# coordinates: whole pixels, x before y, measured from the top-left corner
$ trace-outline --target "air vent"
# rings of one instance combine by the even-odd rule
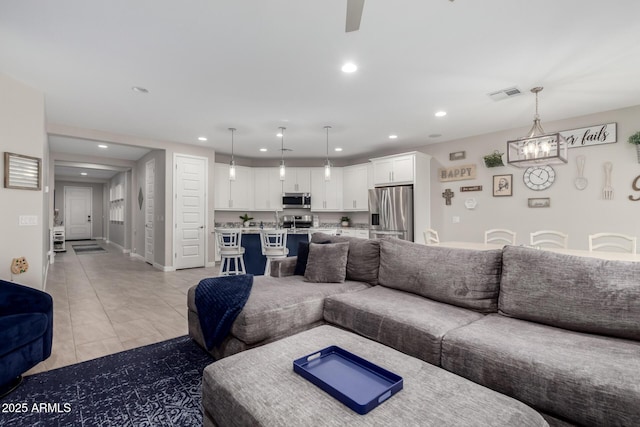
[[[498,91],[488,94],[489,97],[495,101],[498,101],[519,95],[523,93],[516,87],[512,87],[510,88],[509,88]]]

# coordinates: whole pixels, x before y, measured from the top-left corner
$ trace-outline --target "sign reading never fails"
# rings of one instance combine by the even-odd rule
[[[559,133],[567,140],[568,148],[575,148],[589,146],[612,143],[616,143],[616,123],[610,123],[565,131]]]

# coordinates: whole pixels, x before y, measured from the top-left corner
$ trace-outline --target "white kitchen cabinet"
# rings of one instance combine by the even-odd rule
[[[341,235],[343,236],[352,237],[365,238],[369,238],[369,231],[366,229],[347,229],[343,228],[341,231]]]
[[[361,164],[359,165],[348,166],[343,168],[343,209],[346,211],[368,211],[368,174],[369,164]]]
[[[268,210],[266,211],[282,210],[282,182],[279,178],[279,168],[258,167],[253,169],[254,209],[257,210]]]
[[[295,167],[287,167],[285,170],[285,179],[283,182],[282,192],[287,192],[289,193],[294,192],[311,193],[311,181],[310,172],[311,168]]]
[[[376,185],[412,183],[414,179],[414,154],[409,154],[407,155],[389,156],[384,158],[372,159],[373,166],[374,184]]]
[[[248,167],[236,166],[236,181],[229,181],[229,165],[220,163],[216,163],[214,167],[214,184],[215,188],[214,197],[214,208],[220,210],[253,210],[253,188],[252,169]]]
[[[343,173],[342,168],[337,167],[333,167],[331,171],[331,179],[325,182],[324,175],[324,168],[311,168],[311,211],[342,211],[343,189]]]

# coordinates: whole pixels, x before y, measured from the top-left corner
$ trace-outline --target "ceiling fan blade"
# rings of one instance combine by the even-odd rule
[[[346,26],[345,29],[346,32],[350,32],[359,30],[363,9],[364,4],[364,0],[347,0]]]

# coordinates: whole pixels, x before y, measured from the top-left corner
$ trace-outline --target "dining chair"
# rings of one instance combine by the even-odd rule
[[[261,230],[260,234],[261,236],[261,246],[262,254],[267,257],[264,273],[265,276],[270,275],[270,267],[272,259],[287,257],[289,251],[287,247],[287,229],[280,229],[278,230]]]
[[[530,245],[534,247],[545,248],[559,248],[568,249],[568,234],[563,233],[558,231],[550,230],[541,230],[530,233]]]
[[[510,230],[506,229],[490,229],[485,231],[485,238],[484,240],[485,244],[493,243],[496,244],[502,243],[512,245],[516,245],[516,233]]]
[[[242,229],[216,229],[215,232],[220,255],[221,256],[220,269],[219,273],[221,276],[232,275],[245,274],[246,270],[243,257],[245,252],[245,248],[241,246],[242,236]]]
[[[599,250],[603,251],[626,252],[633,254],[636,254],[636,246],[637,238],[633,236],[629,236],[621,233],[605,233],[590,234],[588,237],[589,243],[589,251],[595,251]]]
[[[429,245],[433,244],[437,244],[440,243],[439,240],[439,236],[437,231],[430,228],[429,228],[424,231],[424,236],[425,244]]]

